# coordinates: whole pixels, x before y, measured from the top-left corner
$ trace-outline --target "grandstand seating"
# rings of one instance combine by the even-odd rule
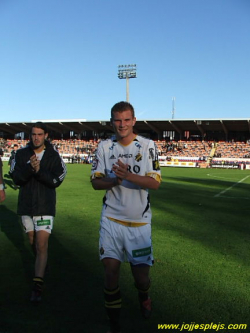
[[[197,161],[201,160],[205,160],[209,157],[211,148],[209,142],[201,141],[171,141],[166,143],[165,141],[157,141],[156,144],[158,148],[159,152],[159,155],[166,156],[173,158],[179,158],[180,160],[185,159],[191,158],[192,161],[194,157]]]
[[[57,148],[61,154],[79,154],[83,153],[90,154],[94,153],[98,143],[97,141],[89,140],[91,141],[77,140],[55,140],[51,142],[57,147]],[[27,146],[28,140],[9,140],[2,144],[2,145],[4,152],[9,153],[12,151],[14,144],[18,144],[19,148]]]
[[[171,141],[159,140],[155,142],[160,156],[166,156],[170,159],[175,159],[187,161],[195,161],[199,162],[208,161],[213,158],[230,159],[232,158],[237,159],[250,159],[250,141],[246,142],[230,142],[220,141],[216,143],[212,141]],[[75,140],[56,140],[52,141],[59,151],[61,155],[93,155],[98,145],[98,140],[91,140],[87,141],[74,139]],[[0,144],[4,152],[8,154],[12,151],[14,144],[18,144],[19,148],[26,146],[28,140],[9,140],[5,141],[1,139]]]
[[[250,158],[250,143],[238,142],[219,142],[217,145],[216,154],[215,152],[215,157],[226,158]]]
[[[229,142],[221,141],[217,143],[212,142],[200,141],[177,141],[179,142],[172,141],[168,143],[164,141],[155,141],[159,151],[159,155],[174,157],[199,157],[200,159],[209,157],[212,150],[214,147],[214,157],[227,158],[250,158],[250,142]]]

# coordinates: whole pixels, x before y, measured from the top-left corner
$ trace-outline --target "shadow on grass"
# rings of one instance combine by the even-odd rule
[[[91,263],[88,265],[87,259],[94,257],[87,250],[82,253],[82,262],[78,261],[70,254],[56,237],[52,233],[49,244],[49,270],[45,277],[45,282],[42,303],[35,305],[30,303],[29,299],[31,290],[32,273],[34,265],[34,259],[31,252],[27,250],[27,246],[24,235],[16,214],[1,206],[1,230],[16,249],[15,253],[21,255],[23,267],[18,265],[18,256],[11,254],[9,263],[6,259],[4,261],[8,263],[8,273],[1,262],[1,283],[5,284],[6,288],[1,290],[1,311],[0,332],[11,333],[45,333],[89,332],[98,332],[104,328],[106,324],[105,316],[99,316],[103,313],[102,282],[100,277],[100,273],[95,267],[95,272],[91,271]],[[25,275],[26,279],[20,278],[20,275]],[[74,251],[81,251],[76,246]]]
[[[17,250],[18,255],[21,257],[21,261],[23,266],[26,273],[26,277],[27,281],[31,278],[32,274],[32,270],[30,268],[31,263],[34,263],[34,257],[29,249],[26,244],[26,240],[24,232],[19,217],[5,206],[3,203],[0,207],[0,217],[1,215],[0,224],[0,228],[1,232],[6,236],[9,242],[13,244],[13,245]],[[1,252],[5,254],[8,259],[8,253],[6,253],[4,247]],[[1,263],[1,265],[8,261],[4,260]],[[4,271],[4,266],[3,269]]]
[[[9,174],[5,174],[4,176],[4,180],[3,178],[5,185],[7,185],[14,190],[18,189],[16,187],[16,186],[13,181]]]
[[[34,264],[31,252],[25,248],[29,245],[26,241],[16,215],[4,208],[5,212],[8,216],[8,223],[2,223],[2,230],[14,246],[16,254],[21,254],[22,261],[26,263],[23,267],[18,265],[18,256],[11,254],[11,261],[8,266],[9,272],[2,281],[7,287],[1,291],[1,313],[0,332],[9,333],[44,333],[105,332],[109,329],[104,307],[103,288],[103,269],[98,257],[98,245],[96,241],[96,250],[93,254],[93,249],[84,246],[84,242],[89,243],[83,236],[83,246],[73,243],[66,243],[67,239],[57,237],[56,232],[51,235],[49,243],[49,270],[45,277],[45,282],[42,303],[35,305],[29,302],[32,277],[29,273],[29,279],[19,277],[26,274],[26,270],[32,270]],[[153,321],[146,322],[141,318],[137,296],[137,292],[133,285],[132,277],[130,271],[126,273],[123,269],[124,274],[121,278],[121,286],[123,297],[123,309],[121,317],[125,333],[135,333],[141,331],[148,333],[153,333],[152,326],[156,327]],[[73,222],[82,227],[78,231],[84,235],[84,225],[82,220]],[[12,283],[7,282],[13,279]],[[133,290],[132,295],[131,299],[131,289]],[[130,276],[128,280],[127,274]]]
[[[13,316],[12,309],[12,302],[10,301],[17,291],[19,287],[19,279],[21,275],[24,285],[31,281],[33,273],[34,258],[31,252],[26,245],[24,232],[18,216],[10,210],[2,203],[0,206],[0,224],[1,236],[0,234],[1,241],[0,246],[1,258],[0,262],[1,282],[5,286],[1,290],[0,303],[1,301],[0,312],[0,332],[9,332],[10,325]]]

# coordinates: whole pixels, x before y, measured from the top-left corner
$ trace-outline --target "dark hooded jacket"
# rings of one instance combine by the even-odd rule
[[[49,142],[45,140],[45,151],[40,163],[40,169],[36,174],[30,165],[30,157],[35,154],[32,147],[32,143],[30,143],[24,148],[17,150],[14,162],[11,166],[10,174],[15,184],[20,186],[17,213],[19,215],[26,215],[33,216],[48,215],[55,216],[56,208],[56,187],[60,186],[66,174],[66,167],[62,159],[59,154]]]

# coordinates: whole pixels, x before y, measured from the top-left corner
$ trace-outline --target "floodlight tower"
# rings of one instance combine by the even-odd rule
[[[172,100],[172,119],[174,119],[175,113],[175,97],[173,97]]]
[[[136,78],[136,64],[132,64],[128,65],[119,65],[118,68],[118,78],[121,79],[126,79],[126,101],[129,102],[129,79],[132,78]]]

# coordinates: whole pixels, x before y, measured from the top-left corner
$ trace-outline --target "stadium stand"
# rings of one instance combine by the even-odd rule
[[[135,128],[135,131],[154,140],[158,148],[160,159],[161,166],[177,166],[202,167],[231,166],[234,162],[238,167],[249,165],[250,159],[250,119],[230,120],[137,120]],[[99,140],[104,139],[113,133],[109,121],[91,121],[81,120],[73,121],[59,120],[45,122],[49,129],[50,137],[51,142],[55,145],[66,162],[71,163],[91,163],[95,151]],[[14,144],[18,144],[19,149],[27,144],[31,127],[33,122],[28,123],[0,123],[0,146],[4,153],[3,159],[7,160],[10,153],[13,148]]]
[[[197,166],[202,167],[200,166],[206,167],[213,162],[214,164],[223,161],[227,161],[232,162],[232,158],[236,163],[243,162],[250,165],[250,141],[246,142],[227,142],[221,141],[217,143],[208,141],[172,141],[158,140],[154,142],[157,146],[161,160],[180,162],[195,162]],[[67,162],[76,163],[91,163],[93,156],[98,144],[99,140],[53,140],[52,142],[61,155]],[[19,149],[27,144],[28,140],[8,140],[6,141],[2,139],[0,143],[5,157],[9,157],[10,154],[15,144],[18,144]]]

